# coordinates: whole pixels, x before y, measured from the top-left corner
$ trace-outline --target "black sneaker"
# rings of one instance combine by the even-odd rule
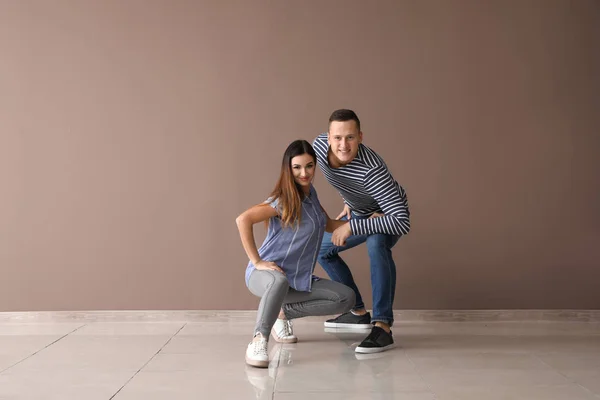
[[[377,326],[374,326],[372,329],[370,334],[356,347],[355,352],[360,353],[376,353],[388,350],[394,347],[394,342],[393,337],[391,332],[387,333],[384,329]]]
[[[323,325],[327,328],[335,328],[358,329],[372,329],[371,320],[371,316],[369,312],[363,315],[356,315],[350,312],[342,314],[336,318],[327,320]]]

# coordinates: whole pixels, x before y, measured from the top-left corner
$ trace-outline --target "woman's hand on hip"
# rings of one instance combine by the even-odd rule
[[[254,264],[257,270],[271,270],[279,272],[285,275],[285,273],[278,265],[273,262],[269,261],[262,260]]]

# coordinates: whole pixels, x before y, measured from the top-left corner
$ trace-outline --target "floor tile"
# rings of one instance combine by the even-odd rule
[[[436,391],[436,399],[441,400],[547,400],[599,400],[593,394],[578,385],[571,384],[565,385],[539,386],[520,386],[516,387],[502,386],[477,386],[457,387]]]
[[[43,373],[34,373],[30,371],[12,372],[0,374],[0,400],[37,400],[41,399],[48,400],[74,400],[78,399],[93,400],[107,400],[123,386],[132,375],[128,372],[102,372],[66,371],[59,368],[53,371],[49,370]]]
[[[236,369],[223,369],[220,374],[206,376],[196,371],[156,372],[141,372],[116,396],[114,400],[168,400],[172,399],[187,400],[210,399],[214,398],[223,399],[272,399],[274,379],[267,370],[249,368],[239,363]]]
[[[144,335],[173,335],[183,328],[186,323],[162,322],[121,322],[101,322],[99,323],[89,323],[79,329],[74,333],[77,335],[133,335],[137,336]]]
[[[34,323],[30,322],[24,323],[8,322],[0,323],[0,337],[7,335],[11,336],[18,335],[23,335],[30,336],[34,335],[55,336],[59,337],[79,329],[85,327],[86,323]]]
[[[302,392],[298,393],[275,393],[273,400],[304,400],[309,398],[311,400],[436,400],[435,395],[430,392],[398,392],[394,393],[386,392]]]

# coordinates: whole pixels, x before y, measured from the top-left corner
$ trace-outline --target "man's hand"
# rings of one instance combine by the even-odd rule
[[[345,205],[342,212],[336,217],[336,220],[340,220],[342,217],[347,216],[347,219],[350,220],[351,216],[350,208],[346,203]]]
[[[334,245],[339,246],[344,246],[346,242],[346,239],[352,234],[350,224],[346,223],[333,231],[331,240]]]
[[[378,213],[376,212],[372,214],[368,219],[376,218],[381,217],[385,216],[384,215],[383,213]]]

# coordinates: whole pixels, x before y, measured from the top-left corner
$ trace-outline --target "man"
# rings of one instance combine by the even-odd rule
[[[382,158],[370,148],[362,144],[363,135],[358,117],[352,110],[340,109],[330,115],[328,133],[321,134],[312,142],[319,166],[328,182],[338,190],[345,203],[344,209],[337,219],[347,219],[351,222],[340,227],[332,233],[325,233],[317,260],[332,280],[345,284],[356,292],[356,304],[351,311],[325,322],[325,328],[371,328],[371,332],[354,351],[361,353],[374,353],[388,350],[394,346],[391,328],[394,320],[393,312],[396,278],[396,269],[391,250],[401,236],[410,231],[409,210],[405,191],[393,178]],[[340,252],[356,246],[366,241],[369,256],[373,299],[373,318],[365,309],[364,303],[348,266],[339,255]]]

